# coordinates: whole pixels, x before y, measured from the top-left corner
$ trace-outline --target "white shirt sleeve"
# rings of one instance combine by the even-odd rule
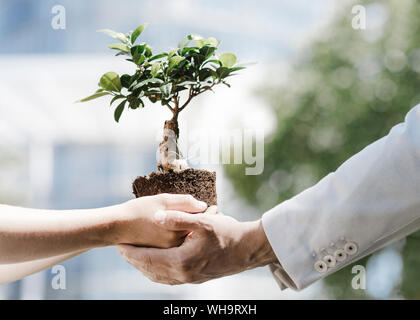
[[[388,243],[400,239],[420,228],[420,104],[407,114],[404,122],[393,127],[388,135],[370,145],[349,159],[334,172],[329,174],[314,186],[275,207],[264,214],[262,220],[264,229],[279,262],[270,266],[273,273],[281,288],[289,287],[298,290],[305,288],[312,283],[369,254]]]

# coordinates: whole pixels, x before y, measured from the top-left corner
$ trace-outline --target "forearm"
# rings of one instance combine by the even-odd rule
[[[0,264],[0,284],[4,284],[10,282],[15,281],[30,275],[49,268],[55,265],[72,258],[86,251],[87,250],[81,250],[83,251],[78,251],[61,255],[51,257],[47,258],[24,262],[8,264]]]
[[[97,209],[60,211],[31,209],[0,205],[0,264],[8,264],[50,257],[112,244],[112,229],[121,210],[121,205]]]

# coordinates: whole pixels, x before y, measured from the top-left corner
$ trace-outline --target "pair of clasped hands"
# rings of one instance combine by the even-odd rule
[[[206,203],[197,200],[190,195],[160,194],[161,195],[143,197],[110,207],[82,210],[69,210],[63,211],[30,209],[4,205],[0,205],[0,283],[9,282],[46,268],[97,247],[116,246],[124,259],[153,281],[166,284],[198,283],[275,262],[276,258],[267,239],[260,220],[249,222],[240,222],[219,212],[216,206],[208,207]]]

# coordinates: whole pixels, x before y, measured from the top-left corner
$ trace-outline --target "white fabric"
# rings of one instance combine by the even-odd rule
[[[376,250],[389,242],[397,240],[420,228],[420,104],[407,113],[405,121],[393,127],[388,135],[370,145],[341,165],[335,172],[328,175],[314,186],[275,207],[264,214],[262,220],[264,229],[279,262],[270,266],[273,273],[282,288],[288,287],[299,290]],[[352,242],[357,245],[357,252],[322,273],[314,268],[315,262],[322,260],[325,255],[334,253],[348,242]]]

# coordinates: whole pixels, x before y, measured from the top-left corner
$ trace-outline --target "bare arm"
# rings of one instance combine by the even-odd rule
[[[22,208],[4,205],[0,205],[0,264],[9,264],[51,257],[94,248],[124,243],[128,243],[141,246],[170,247],[180,244],[186,232],[171,232],[151,222],[155,212],[167,210],[180,210],[188,212],[200,212],[206,209],[207,205],[187,195],[163,195],[139,198],[117,205],[103,208],[82,210],[56,211]]]
[[[64,261],[65,261],[85,252],[86,251],[78,251],[62,255],[41,259],[25,262],[16,263],[10,264],[4,264],[0,265],[0,284],[3,284],[17,280],[38,272],[49,268]]]
[[[15,263],[55,256],[82,250],[105,246],[111,244],[107,232],[111,231],[114,219],[119,215],[122,209],[121,205],[97,209],[62,211],[42,210],[16,207],[4,205],[0,205],[0,263]]]

